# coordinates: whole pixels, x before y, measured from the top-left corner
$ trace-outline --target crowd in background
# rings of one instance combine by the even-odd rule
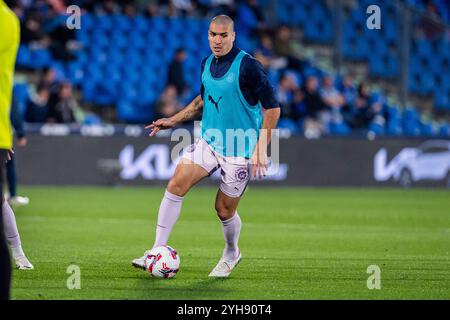
[[[48,48],[56,60],[70,61],[79,47],[73,30],[67,29],[59,14],[64,13],[67,5],[79,5],[83,10],[100,14],[111,14],[119,12],[130,17],[143,12],[147,17],[162,16],[176,17],[181,16],[203,17],[218,14],[227,14],[235,19],[238,35],[243,33],[258,41],[253,55],[264,66],[273,82],[282,110],[282,116],[297,122],[303,122],[305,127],[324,132],[329,122],[344,120],[350,128],[365,128],[374,120],[381,122],[385,121],[385,114],[383,108],[383,97],[371,94],[367,82],[356,83],[350,74],[337,78],[330,74],[321,76],[306,74],[305,69],[309,62],[303,55],[302,44],[294,40],[293,31],[289,26],[281,25],[273,29],[268,27],[265,15],[260,8],[257,0],[236,1],[232,0],[174,0],[170,1],[148,0],[107,0],[103,1],[83,0],[9,0],[8,3],[21,20],[21,40],[23,44]],[[75,98],[73,85],[66,80],[58,78],[56,71],[50,68],[44,70],[34,92],[27,103],[25,118],[26,122],[49,123],[83,123],[84,113],[79,99]],[[183,63],[186,59],[187,53],[185,49],[179,47],[167,71],[167,85],[153,106],[157,116],[169,117],[181,109],[188,93],[199,89],[190,87],[185,80]],[[431,4],[428,8],[437,14],[436,9]]]

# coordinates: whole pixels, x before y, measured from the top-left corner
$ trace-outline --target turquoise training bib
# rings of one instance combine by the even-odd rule
[[[242,93],[239,84],[240,67],[242,59],[247,53],[241,50],[235,58],[226,74],[219,78],[214,78],[211,74],[210,68],[214,57],[213,53],[206,61],[202,75],[202,82],[204,87],[202,124],[201,133],[202,138],[217,152],[224,156],[239,157],[250,158],[258,140],[262,123],[262,118],[261,105],[259,102],[255,105],[249,105]]]

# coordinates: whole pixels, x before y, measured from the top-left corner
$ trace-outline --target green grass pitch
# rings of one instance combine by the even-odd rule
[[[229,279],[209,279],[208,274],[220,257],[223,247],[223,238],[220,224],[214,212],[215,188],[194,188],[185,199],[181,217],[173,231],[170,244],[178,250],[181,258],[181,270],[175,278],[163,280],[153,279],[145,272],[131,267],[130,260],[139,256],[153,243],[157,212],[164,188],[58,188],[28,187],[20,190],[31,198],[31,205],[17,209],[16,214],[24,248],[35,267],[33,271],[13,271],[12,299],[363,299],[450,299],[450,195],[448,190],[416,189],[412,190],[376,189],[249,188],[238,209],[243,221],[240,243],[243,259]],[[381,290],[367,289],[367,267],[375,264],[381,268]],[[69,275],[66,269],[71,265],[78,265],[81,271],[81,290],[69,290],[66,285]]]

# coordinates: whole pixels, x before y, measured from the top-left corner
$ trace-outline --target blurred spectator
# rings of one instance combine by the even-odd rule
[[[120,5],[114,1],[112,0],[105,0],[101,2],[101,7],[100,9],[102,13],[111,14],[115,13],[120,11]]]
[[[345,105],[347,107],[350,109],[352,108],[354,104],[357,97],[357,90],[354,84],[353,78],[349,75],[345,75],[342,80],[342,83],[340,88],[340,92],[341,92],[344,99]]]
[[[25,115],[25,121],[32,123],[45,123],[47,120],[49,109],[48,104],[50,96],[50,91],[46,86],[38,87],[36,94],[32,95],[27,103]]]
[[[183,62],[187,59],[187,54],[184,48],[177,49],[174,57],[168,68],[167,85],[171,85],[175,86],[177,93],[179,97],[183,96],[187,87],[184,74]]]
[[[303,94],[303,101],[305,105],[308,117],[311,118],[317,119],[320,112],[326,109],[326,107],[319,93],[319,83],[317,78],[313,76],[309,76],[306,80],[303,89],[302,88]]]
[[[194,7],[191,0],[171,0],[170,3],[171,6],[182,13],[182,15],[186,15],[191,14],[194,8]]]
[[[323,100],[327,106],[333,109],[337,109],[341,108],[344,104],[345,100],[343,96],[336,88],[334,85],[334,80],[332,76],[328,75],[326,75],[322,80],[322,87],[320,91]]]
[[[144,12],[144,16],[147,18],[151,18],[155,16],[159,15],[160,8],[157,4],[158,1],[156,0],[152,1],[141,1],[143,6],[143,7],[142,11]]]
[[[260,6],[258,6],[257,0],[246,0],[239,4],[237,10],[237,28],[240,34],[242,34],[246,36],[250,36],[256,33],[260,33],[266,29],[266,20],[264,16]]]
[[[155,106],[158,116],[157,118],[165,118],[170,117],[180,110],[182,106],[177,98],[177,91],[175,85],[168,85],[163,92],[159,99],[156,103]]]
[[[299,41],[295,41],[292,36],[292,31],[287,25],[283,25],[278,28],[276,32],[274,44],[275,52],[278,56],[285,57],[288,63],[287,67],[290,69],[294,69],[302,73],[306,62],[301,58],[300,50],[294,46]]]
[[[291,118],[296,121],[305,118],[307,115],[307,111],[306,106],[304,102],[304,98],[303,91],[299,88],[294,91],[293,95],[292,104],[292,113]]]
[[[127,4],[125,4],[123,9],[123,13],[128,17],[132,18],[132,17],[136,16],[137,12],[137,9],[135,5],[131,3]]]
[[[306,112],[305,113],[306,117],[305,122],[305,136],[309,138],[318,138],[322,133],[326,131],[326,124],[323,115],[326,109],[326,106],[321,97],[319,93],[319,83],[317,78],[313,76],[309,76],[305,81],[304,87],[302,89],[304,107]]]
[[[426,12],[422,15],[417,27],[420,33],[424,36],[429,39],[435,39],[440,37],[445,30],[445,25],[442,23],[441,16],[435,3],[431,0],[425,0]]]
[[[294,93],[298,88],[296,81],[296,79],[294,75],[290,73],[286,73],[281,76],[278,86],[277,91],[277,99],[281,106],[282,113],[282,117],[293,117],[292,105]]]
[[[48,117],[47,122],[54,123],[82,123],[84,115],[72,93],[72,86],[69,82],[65,82],[61,84],[59,91],[58,98],[55,102],[50,104],[49,109],[49,113]]]
[[[42,76],[40,82],[39,80],[38,88],[44,88],[48,90],[50,94],[57,94],[59,86],[59,82],[57,80],[57,75],[55,70],[51,68],[44,68]]]
[[[200,0],[197,2],[201,3],[209,8],[208,15],[213,16],[221,14],[224,14],[229,16],[233,19],[235,19],[236,11],[235,5],[235,1],[233,0]]]
[[[323,101],[328,108],[329,111],[330,121],[337,123],[342,122],[342,118],[341,109],[344,106],[345,102],[344,98],[334,85],[334,80],[332,76],[326,75],[322,80],[322,87],[320,91],[320,94]]]
[[[272,40],[270,36],[266,34],[262,34],[260,37],[259,45],[255,48],[254,55],[257,60],[270,72],[275,72],[286,67],[287,65],[287,59],[282,57],[277,56],[274,50]]]
[[[75,34],[75,30],[67,28],[66,24],[66,20],[64,16],[56,16],[51,22],[51,24],[48,28],[48,33],[52,40],[49,47],[51,51],[53,58],[63,61],[69,61],[75,58],[74,52],[79,49],[81,45],[76,41]]]
[[[21,44],[28,44],[34,47],[45,48],[49,46],[50,42],[50,38],[44,33],[42,29],[41,22],[36,18],[31,15],[26,19],[21,22]]]
[[[345,75],[342,80],[340,88],[340,92],[342,93],[345,102],[342,108],[342,114],[344,119],[346,123],[350,124],[353,120],[355,110],[355,106],[358,95],[358,92],[354,84],[353,78],[349,75]]]
[[[367,128],[371,121],[375,120],[375,116],[380,123],[384,121],[382,114],[383,110],[383,105],[382,101],[378,99],[374,100],[370,98],[370,91],[368,85],[364,83],[361,83],[358,88],[358,94],[355,105],[353,121],[350,122],[351,127],[356,128]]]

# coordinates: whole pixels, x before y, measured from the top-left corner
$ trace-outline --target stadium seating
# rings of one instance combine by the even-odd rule
[[[74,60],[64,64],[53,59],[49,50],[20,45],[17,61],[18,66],[33,69],[40,69],[50,66],[81,89],[84,101],[99,106],[115,106],[119,120],[126,122],[146,122],[154,115],[153,106],[164,88],[167,69],[177,47],[184,47],[189,55],[185,63],[186,79],[194,93],[200,86],[200,74],[199,61],[210,53],[205,33],[209,23],[207,19],[154,17],[150,19],[140,15],[131,18],[121,14],[101,14],[85,13],[82,18],[82,28],[76,31],[76,38],[84,48],[77,51]],[[365,18],[360,11],[374,1],[362,0],[349,9],[344,18],[342,52],[346,60],[366,62],[371,76],[396,80],[400,74],[399,29],[398,8],[392,1],[382,0],[376,1],[384,12],[382,30],[370,30],[365,27]],[[450,111],[450,42],[443,39],[432,40],[413,37],[411,41],[408,88],[413,93],[434,96],[436,109]],[[334,37],[333,12],[326,1],[304,0],[283,0],[275,3],[278,22],[302,29],[307,42],[332,45]],[[445,124],[436,130],[431,124],[420,122],[420,115],[412,108],[401,112],[397,107],[384,103],[389,116],[385,124],[371,123],[369,129],[377,134],[396,135],[437,135],[447,131]],[[236,28],[239,33],[236,45],[251,53],[257,44],[249,31],[257,25],[253,13],[244,5],[239,5],[237,13],[238,17]],[[324,71],[313,65],[307,65],[302,74],[292,71],[298,77],[299,83],[308,75],[323,76]],[[333,135],[347,135],[351,131],[345,123],[333,123],[328,130]],[[301,132],[301,124],[283,118],[279,125],[296,133]],[[413,5],[423,11],[423,6],[419,0],[403,0],[406,4]],[[435,0],[441,12],[448,10],[446,1]],[[280,78],[278,73],[268,73],[274,82]]]
[[[88,15],[88,25],[78,32],[78,38],[87,47],[86,52],[81,52],[77,57],[77,61],[68,65],[68,77],[76,83],[81,83],[85,101],[100,105],[117,104],[117,112],[120,120],[125,121],[138,122],[150,117],[151,111],[143,113],[142,106],[146,105],[149,110],[164,87],[167,67],[177,48],[181,46],[185,47],[188,53],[188,58],[186,62],[186,80],[190,83],[198,83],[200,78],[200,70],[197,62],[207,55],[208,49],[206,41],[198,42],[199,36],[205,29],[205,21],[190,18],[170,19],[159,17],[147,19],[141,16],[130,18],[121,15],[107,16]],[[90,32],[90,25],[98,24],[98,28],[95,33]],[[113,22],[115,26],[114,31],[110,32],[109,26]],[[180,39],[182,33],[188,34],[187,38],[183,37],[183,43]],[[165,30],[169,29],[173,31],[168,35]],[[81,72],[77,72],[77,67],[81,67]]]

